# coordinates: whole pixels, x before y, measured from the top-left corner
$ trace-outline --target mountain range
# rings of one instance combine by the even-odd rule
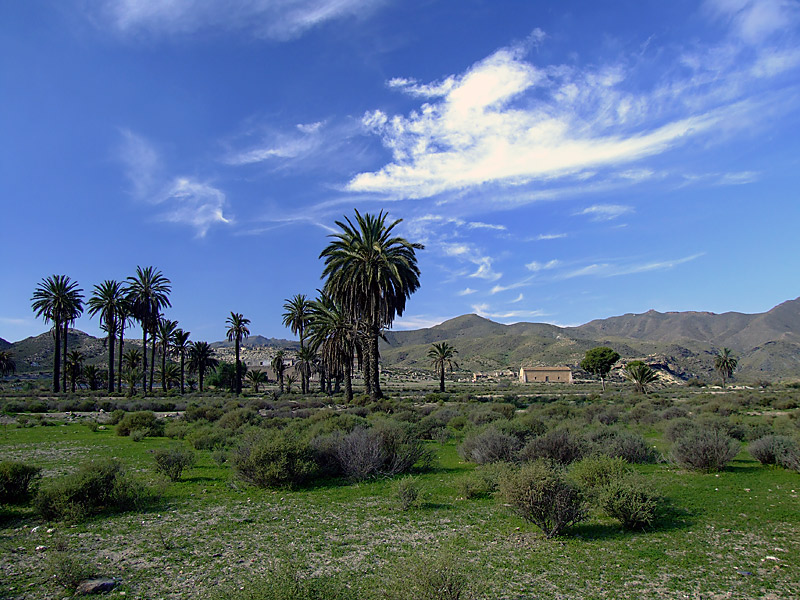
[[[738,377],[743,380],[788,378],[800,375],[800,298],[783,303],[764,313],[657,312],[653,311],[595,320],[577,327],[562,327],[540,323],[500,324],[474,314],[457,317],[430,328],[404,331],[387,331],[381,345],[382,363],[387,367],[430,370],[427,353],[432,343],[446,341],[458,350],[457,360],[462,370],[485,371],[508,369],[516,371],[522,366],[578,365],[588,349],[600,345],[612,346],[624,359],[643,359],[678,379],[713,376],[713,358],[721,347],[730,347],[739,359]],[[52,336],[49,332],[10,344],[0,338],[0,349],[12,350],[19,372],[47,370],[52,362]],[[82,351],[91,363],[102,363],[105,357],[105,341],[71,329],[69,345]],[[298,342],[255,335],[248,338],[243,345],[245,349],[267,347],[297,349]],[[222,341],[211,344],[218,348],[229,348],[233,342]]]

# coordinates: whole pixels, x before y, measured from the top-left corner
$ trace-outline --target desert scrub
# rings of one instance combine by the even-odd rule
[[[519,458],[524,461],[532,461],[540,459],[548,460],[563,465],[568,465],[584,456],[588,450],[586,441],[580,436],[572,433],[566,429],[557,429],[548,432],[544,435],[530,440],[519,453]]]
[[[499,498],[510,506],[517,515],[539,527],[548,539],[560,534],[564,529],[583,520],[587,516],[582,494],[578,488],[565,477],[563,470],[541,461],[526,464],[503,475],[499,483]]]
[[[314,477],[319,471],[312,448],[307,441],[290,432],[269,430],[248,435],[231,454],[230,461],[237,476],[243,480],[258,487],[292,487],[306,482]]]
[[[671,449],[671,456],[673,461],[683,468],[707,472],[721,471],[738,453],[740,448],[740,443],[728,436],[719,429],[702,429],[690,432],[676,440]]]
[[[15,461],[4,461],[0,463],[0,504],[20,504],[26,502],[30,497],[34,486],[41,474],[41,469],[32,465]]]
[[[572,464],[569,470],[570,477],[583,489],[590,495],[595,496],[600,489],[613,482],[626,478],[635,471],[623,458],[598,455],[585,458]]]
[[[135,431],[140,431],[146,436],[154,437],[163,435],[164,431],[163,423],[160,422],[152,411],[139,411],[131,413],[126,413],[118,423],[116,431],[118,436],[125,436],[132,435]]]
[[[621,458],[629,463],[636,464],[643,464],[655,462],[656,458],[656,454],[651,446],[650,447],[642,436],[636,433],[624,431],[610,438],[606,443],[603,451],[610,456]]]
[[[267,575],[259,579],[251,580],[242,588],[234,590],[228,590],[211,597],[217,600],[359,600],[365,597],[354,587],[348,587],[340,577],[325,575],[313,575],[303,576],[298,568],[290,566],[282,566],[271,570]]]
[[[476,463],[480,465],[498,462],[509,462],[514,460],[521,445],[519,438],[513,435],[503,432],[492,424],[482,429],[468,433],[458,450],[459,454],[464,460]]]
[[[406,511],[420,505],[422,494],[422,488],[419,480],[415,477],[405,477],[398,480],[394,486],[394,495],[402,511]]]
[[[641,529],[651,526],[655,520],[661,502],[661,498],[641,475],[635,474],[629,474],[623,477],[614,478],[600,489],[598,495],[598,505],[607,515],[620,521],[623,527],[630,530]]]
[[[411,559],[401,566],[400,570],[394,573],[390,578],[390,585],[379,597],[391,600],[476,600],[479,596],[479,578],[472,566],[468,567],[463,564],[451,553],[442,553],[434,556]]]
[[[164,448],[153,450],[153,456],[156,471],[165,475],[174,482],[179,480],[184,470],[191,467],[195,464],[195,453],[186,448],[176,446],[169,448]]]
[[[798,455],[800,452],[797,442],[788,436],[776,435],[767,435],[750,443],[748,447],[748,451],[753,458],[766,465],[779,465],[784,466],[784,462],[789,462],[791,455]]]
[[[456,489],[460,498],[466,499],[483,498],[488,497],[498,490],[499,481],[503,474],[513,467],[506,463],[492,463],[479,466],[471,473],[459,477],[456,481]]]
[[[41,487],[33,503],[40,516],[47,520],[63,519],[70,520],[81,520],[89,516],[105,512],[119,512],[139,509],[157,498],[157,492],[131,476],[122,463],[113,458],[84,464],[74,473],[52,481]]]

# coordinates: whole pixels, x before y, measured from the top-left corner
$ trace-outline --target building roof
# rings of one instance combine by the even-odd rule
[[[571,371],[571,367],[559,366],[554,367],[522,367],[522,370],[529,371]]]

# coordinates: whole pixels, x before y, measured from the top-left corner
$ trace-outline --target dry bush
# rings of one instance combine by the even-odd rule
[[[782,465],[785,463],[791,463],[791,459],[792,455],[797,455],[800,451],[797,442],[788,436],[776,435],[768,435],[749,443],[748,450],[751,456],[762,464],[773,465]]]
[[[720,471],[738,454],[741,444],[718,429],[701,429],[689,433],[675,441],[671,450],[672,460],[684,468],[708,472]]]
[[[157,449],[153,451],[153,455],[156,471],[165,475],[173,482],[179,480],[183,471],[195,464],[195,454],[191,450],[180,447],[174,447],[167,449]]]
[[[458,450],[459,454],[464,460],[480,464],[485,464],[497,462],[509,462],[515,459],[516,454],[521,447],[521,443],[518,437],[503,432],[493,425],[467,435]]]
[[[567,465],[583,457],[588,451],[588,444],[583,438],[565,429],[555,429],[542,436],[530,440],[519,453],[519,458],[524,461],[532,461],[540,459],[546,459],[562,465]]]

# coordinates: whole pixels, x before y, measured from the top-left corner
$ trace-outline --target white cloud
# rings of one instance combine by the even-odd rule
[[[126,175],[131,182],[133,195],[137,200],[147,202],[159,206],[161,210],[155,214],[156,220],[185,224],[193,227],[199,237],[204,237],[212,225],[219,224],[229,224],[233,221],[223,213],[228,204],[224,192],[210,184],[191,177],[168,177],[163,174],[165,170],[162,159],[153,145],[144,138],[128,130],[122,130],[122,144],[120,152],[120,158],[124,166]]]
[[[760,173],[752,171],[745,171],[741,172],[723,173],[719,179],[719,183],[723,185],[738,185],[752,183],[758,180]]]
[[[404,315],[393,322],[392,329],[407,330],[427,328],[433,327],[447,320],[454,318],[454,316],[442,317],[422,315],[414,316]]]
[[[546,313],[540,310],[524,310],[504,311],[498,312],[491,309],[490,305],[484,303],[472,305],[474,312],[480,316],[487,318],[503,319],[520,318],[528,318],[544,316]]]
[[[553,233],[549,234],[542,234],[538,235],[535,239],[537,241],[545,241],[558,239],[562,239],[567,237],[567,233]]]
[[[510,303],[517,303],[523,300],[524,298],[523,294],[521,292],[515,299],[510,301]]]
[[[679,265],[690,262],[704,255],[704,253],[700,253],[678,259],[643,263],[594,263],[563,274],[558,278],[563,279],[567,279],[584,276],[607,277],[626,275],[662,270],[671,269]]]
[[[332,20],[361,18],[382,4],[385,0],[238,0],[232,3],[226,0],[105,0],[94,5],[93,13],[101,23],[107,23],[120,33],[129,34],[144,32],[153,35],[180,35],[224,31],[243,31],[255,37],[285,40],[298,37],[313,27]]]
[[[573,213],[578,216],[589,216],[596,221],[606,221],[615,219],[625,214],[633,212],[633,207],[622,205],[605,205],[601,204],[588,207],[581,211]]]
[[[776,32],[784,30],[791,30],[800,19],[800,6],[796,1],[790,0],[707,0],[706,7],[712,14],[729,22],[737,35],[746,42],[752,44],[760,44]]]
[[[554,259],[544,263],[533,261],[524,266],[529,270],[535,272],[552,269],[560,265],[560,261]]]
[[[462,290],[456,294],[459,296],[463,296],[470,295],[476,293],[477,290],[468,287],[463,290]]]

